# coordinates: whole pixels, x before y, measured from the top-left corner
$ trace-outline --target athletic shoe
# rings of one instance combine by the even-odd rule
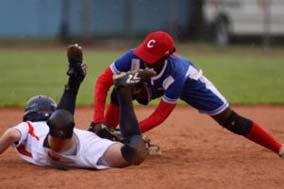
[[[86,74],[87,67],[85,63],[84,65],[82,62],[83,60],[83,56],[82,47],[77,44],[72,44],[74,45],[70,45],[67,49],[67,56],[69,64],[68,70],[67,71],[67,75],[71,77],[80,82],[82,82]]]

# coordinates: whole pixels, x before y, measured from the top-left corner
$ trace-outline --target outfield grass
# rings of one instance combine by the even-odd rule
[[[197,50],[193,51],[183,48],[181,51],[192,60],[192,62],[202,69],[204,73],[215,85],[224,96],[233,104],[284,104],[284,56],[279,53],[273,53],[263,54],[261,49],[252,50],[251,55],[248,48],[238,47],[237,49],[227,50],[206,49],[203,54]],[[23,106],[28,98],[34,95],[43,94],[51,96],[58,100],[62,94],[63,86],[67,80],[65,73],[67,66],[65,55],[65,49],[48,50],[43,48],[41,49],[0,49],[0,107],[9,106]],[[91,50],[86,50],[84,56],[89,68],[88,75],[82,85],[78,98],[78,105],[92,105],[93,101],[93,90],[96,79],[101,71],[123,52],[123,50],[115,51]]]

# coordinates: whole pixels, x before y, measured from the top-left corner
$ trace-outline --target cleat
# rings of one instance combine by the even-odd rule
[[[146,69],[142,70],[137,70],[133,71],[125,72],[118,74],[114,75],[114,84],[116,88],[121,87],[132,87],[140,83],[146,82],[146,81],[150,80],[150,78],[156,75],[156,72],[152,69]]]
[[[83,56],[82,47],[77,44],[72,44],[74,45],[70,45],[67,49],[67,56],[69,64],[68,70],[67,71],[67,75],[76,80],[80,82],[82,82],[87,72],[87,68],[86,64],[83,64]]]
[[[82,47],[77,44],[72,44],[74,45],[70,45],[67,49],[67,54],[68,60],[70,64],[82,63],[83,55],[82,51]]]
[[[146,148],[148,151],[149,155],[156,156],[160,156],[162,154],[161,149],[158,145],[152,144],[150,139],[146,136],[143,136],[143,139],[145,143],[146,147]]]

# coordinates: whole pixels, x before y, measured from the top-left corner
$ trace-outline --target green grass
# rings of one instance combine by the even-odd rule
[[[52,96],[55,100],[59,100],[63,90],[63,87],[67,80],[65,73],[67,69],[67,62],[65,56],[65,50],[20,50],[22,51],[14,50],[1,50],[0,55],[0,77],[1,75],[0,83],[0,106],[20,106],[24,105],[28,98],[31,96],[40,94]],[[113,59],[119,55],[119,53],[89,52],[85,52],[85,61],[88,65],[88,74],[81,88],[78,98],[78,103],[81,105],[91,105],[93,101],[93,88],[97,77]]]
[[[202,58],[204,57],[194,57],[193,60],[203,69],[205,74],[214,84],[223,95],[233,104],[284,104],[284,64],[283,57],[279,58],[249,57],[239,57],[225,56],[221,58],[219,57]]]
[[[224,96],[233,104],[284,104],[284,56],[279,53],[275,57],[275,54],[262,55],[261,50],[259,54],[254,52],[249,56],[248,50],[244,49],[245,54],[232,52],[208,52],[208,49],[204,54],[201,52],[187,50],[183,50],[185,56],[190,57],[193,63],[202,69],[204,73],[215,85]],[[64,85],[67,80],[65,73],[67,66],[65,55],[65,48],[52,50],[42,49],[37,50],[27,49],[0,49],[0,107],[9,106],[23,106],[30,96],[41,94],[52,96],[55,100],[59,100]],[[96,79],[101,72],[115,59],[123,52],[123,50],[117,51],[89,50],[84,53],[85,61],[88,65],[88,75],[82,85],[78,98],[78,105],[92,105],[93,101],[93,91]]]

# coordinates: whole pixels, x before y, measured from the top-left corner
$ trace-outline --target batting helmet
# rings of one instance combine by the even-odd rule
[[[56,102],[50,97],[42,95],[38,95],[40,96],[35,96],[30,98],[27,103],[25,109],[23,117],[23,121],[30,121],[34,122],[41,121],[47,121],[48,119],[55,110],[57,106]]]

